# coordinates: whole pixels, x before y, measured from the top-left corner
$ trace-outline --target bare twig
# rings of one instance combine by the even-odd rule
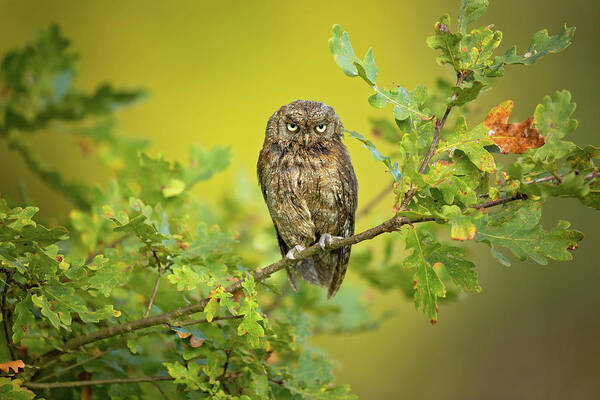
[[[94,360],[104,355],[104,353],[100,353],[93,356],[76,363],[73,364],[59,371],[54,372],[48,375],[43,377],[36,382],[41,382],[46,381],[51,378],[54,377],[61,375],[66,372],[70,370],[80,366],[86,363]]]
[[[157,268],[158,274],[150,300],[143,318],[149,317],[151,309],[157,293],[159,285],[161,279],[162,269],[161,263],[156,251],[152,250],[153,256],[157,264]]]
[[[434,154],[440,137],[441,131],[445,124],[452,107],[448,105],[442,118],[436,121],[436,127],[434,137],[428,151],[423,160],[419,169],[419,173],[423,174],[430,160]]]
[[[129,237],[128,233],[126,235],[119,237],[121,238],[116,239],[105,246],[102,247],[97,250],[89,255],[86,259],[84,264],[86,265],[92,262],[95,257],[99,255],[106,249],[113,248],[115,247]]]
[[[119,379],[92,380],[76,381],[52,382],[48,383],[32,382],[27,382],[22,385],[32,389],[48,389],[70,387],[95,386],[99,385],[116,384],[141,383],[147,382],[170,381],[176,379],[169,376],[159,376],[157,377],[125,378]]]
[[[392,182],[388,185],[386,185],[382,191],[372,198],[372,200],[363,207],[357,214],[356,218],[358,219],[365,216],[370,213],[375,206],[384,198],[393,191],[394,186],[393,185],[394,182]]]
[[[517,200],[524,200],[528,198],[527,194],[517,193],[516,194],[510,197],[494,200],[478,204],[472,207],[472,208],[479,209],[489,208],[495,206],[503,204]]]
[[[573,172],[577,175],[580,173],[576,170],[571,170],[573,171],[569,171],[556,175],[551,175],[546,177],[540,178],[527,182],[525,183],[530,184],[534,184],[546,182],[554,180],[556,180],[560,183],[562,183],[562,179],[561,178]],[[585,181],[588,181],[599,176],[600,176],[600,171],[595,171],[595,172],[585,175],[584,178]]]
[[[210,322],[206,319],[198,319],[196,320],[191,320],[177,321],[168,325],[176,327],[181,327],[198,324],[202,323],[206,323]],[[219,316],[215,316],[212,320],[212,321],[227,320],[243,318],[244,314],[239,315]]]
[[[169,400],[169,398],[162,388],[160,386],[156,381],[151,381],[150,383],[157,389],[165,400]]]
[[[4,283],[4,287],[2,292],[0,304],[2,316],[2,321],[3,325],[6,344],[10,354],[11,360],[15,360],[15,357],[13,345],[9,327],[9,320],[8,311],[6,307],[6,299],[10,281],[11,281],[11,277],[7,271],[6,273],[6,280]]]

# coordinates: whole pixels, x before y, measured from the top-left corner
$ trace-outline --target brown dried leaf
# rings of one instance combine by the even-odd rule
[[[513,101],[508,100],[493,108],[486,117],[484,124],[489,131],[489,136],[495,143],[499,147],[501,152],[505,154],[510,153],[522,154],[531,148],[538,148],[545,144],[545,140],[533,126],[534,117],[530,117],[522,122],[509,124],[507,123],[514,106]]]
[[[6,373],[10,373],[11,368],[15,374],[19,374],[19,368],[24,369],[25,365],[23,361],[21,360],[13,360],[15,361],[10,361],[3,363],[0,364],[0,370],[4,371]]]

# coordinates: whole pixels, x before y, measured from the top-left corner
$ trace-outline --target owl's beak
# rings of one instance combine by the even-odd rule
[[[308,146],[310,138],[310,134],[307,133],[305,134],[304,135],[305,146]]]

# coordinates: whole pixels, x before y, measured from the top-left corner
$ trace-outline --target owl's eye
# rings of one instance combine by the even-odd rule
[[[289,131],[294,132],[298,129],[298,125],[294,123],[287,123],[287,128]]]
[[[316,131],[320,133],[323,133],[326,129],[326,124],[320,124],[316,126]]]

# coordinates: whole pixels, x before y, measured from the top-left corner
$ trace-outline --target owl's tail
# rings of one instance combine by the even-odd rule
[[[328,287],[328,297],[330,298],[335,295],[341,284],[344,278],[348,261],[350,249],[342,248],[301,260],[296,264],[293,271],[288,270],[288,276],[293,287],[296,288],[296,282],[295,275],[298,275],[308,282],[319,286]]]

